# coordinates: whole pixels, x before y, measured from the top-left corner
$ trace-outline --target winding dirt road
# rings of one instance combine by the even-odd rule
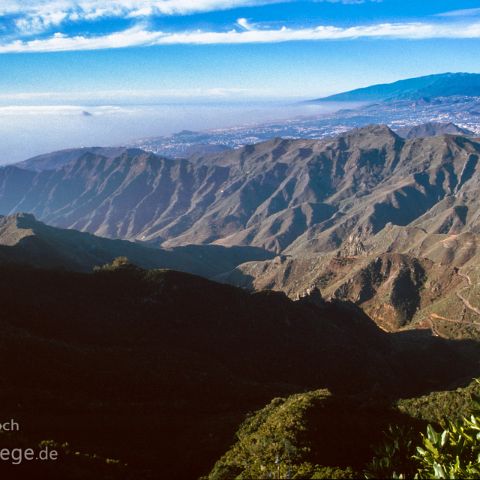
[[[468,299],[463,296],[463,292],[469,288],[473,286],[471,279],[468,275],[461,272],[457,270],[457,275],[461,277],[467,281],[468,285],[460,290],[456,292],[456,296],[461,300],[465,307],[476,315],[480,316],[480,310],[472,305],[471,304]],[[451,323],[466,325],[480,326],[480,322],[470,321],[472,322],[467,322],[460,320],[456,320],[447,318],[434,313],[430,313],[429,320],[431,326],[432,334],[435,336],[442,336],[437,330],[432,320],[438,320]]]
[[[462,292],[469,288],[469,287],[473,286],[471,279],[469,276],[458,271],[457,274],[461,277],[467,280],[468,284],[468,286],[467,286],[460,291],[456,292],[457,297],[463,302],[466,308],[473,312],[477,315],[480,316],[480,309],[477,308],[471,305],[469,301],[462,295]],[[478,324],[475,322],[471,322],[476,324]]]

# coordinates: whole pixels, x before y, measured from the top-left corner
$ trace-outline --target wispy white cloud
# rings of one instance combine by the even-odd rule
[[[59,32],[46,39],[22,40],[18,39],[9,43],[0,44],[0,53],[43,52],[108,49],[145,46],[184,44],[202,45],[218,44],[273,43],[295,41],[320,41],[376,38],[407,39],[416,40],[442,38],[480,38],[480,21],[457,23],[426,23],[420,22],[398,23],[387,23],[342,27],[323,25],[311,28],[291,28],[283,27],[275,29],[269,28],[263,29],[253,25],[244,19],[240,19],[237,24],[243,27],[241,31],[234,29],[224,32],[199,30],[170,33],[149,30],[141,25],[122,31],[100,36],[68,36]]]
[[[464,17],[479,16],[480,14],[480,8],[473,8],[469,9],[466,9],[454,10],[438,14],[435,16],[444,17]]]
[[[35,116],[39,115],[68,116],[78,116],[83,114],[86,110],[77,106],[63,105],[41,106],[19,106],[16,105],[12,106],[0,106],[0,117],[9,116]]]
[[[60,25],[67,17],[67,13],[59,11],[55,11],[51,12],[45,12],[41,15],[25,16],[16,19],[14,23],[18,31],[22,33],[27,33],[31,35],[42,32],[51,27]]]
[[[89,14],[93,17],[124,15],[130,11],[133,16],[150,15],[155,13],[167,15],[182,14],[230,9],[244,7],[283,3],[296,0],[3,0],[0,4],[0,15],[13,14],[27,14],[48,12],[52,13],[59,12],[68,13],[73,12]],[[315,3],[327,2],[332,3],[355,4],[374,2],[379,2],[383,0],[309,0]]]
[[[81,12],[98,12],[99,17],[107,14],[113,16],[130,11],[138,11],[144,9],[146,13],[155,11],[164,14],[185,14],[195,12],[226,9],[244,6],[274,3],[278,3],[282,0],[2,0],[0,7],[0,15],[11,14],[25,14],[35,12],[57,11],[70,12],[74,11]]]
[[[15,22],[18,29],[25,33],[31,28],[34,34],[40,27],[47,28],[58,25],[67,21],[93,21],[98,19],[119,17],[126,18],[136,18],[157,15],[181,15],[251,6],[279,3],[281,0],[1,0],[0,5],[0,17],[8,15],[17,17]]]
[[[221,99],[230,97],[239,98],[261,96],[267,96],[272,93],[270,89],[253,89],[234,87],[221,87],[203,88],[197,87],[195,88],[168,89],[122,90],[115,89],[111,90],[79,91],[20,92],[16,93],[0,93],[0,106],[5,111],[16,110],[21,111],[25,106],[52,107],[63,109],[63,108],[78,110],[78,104],[97,102],[101,104],[108,103],[143,102],[148,100],[148,103],[165,100],[177,99],[204,98]],[[70,102],[66,107],[65,102]]]
[[[103,18],[129,18],[133,19],[166,15],[182,15],[213,11],[233,9],[240,7],[251,7],[281,3],[293,2],[296,0],[0,0],[0,24],[1,17],[10,16],[14,17],[13,21],[18,33],[22,35],[33,35],[64,24],[83,21],[89,22],[99,20]],[[316,3],[321,2],[352,4],[357,4],[371,2],[379,2],[383,0],[309,0]]]

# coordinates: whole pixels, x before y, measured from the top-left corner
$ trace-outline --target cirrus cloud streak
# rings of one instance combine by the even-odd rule
[[[263,29],[251,25],[244,19],[240,19],[241,31],[234,29],[225,32],[196,30],[170,33],[150,30],[140,25],[123,31],[97,36],[69,36],[62,33],[57,33],[47,38],[28,40],[15,40],[9,43],[0,44],[0,53],[51,52],[110,49],[132,47],[143,47],[163,45],[201,45],[234,44],[273,43],[299,41],[321,41],[367,39],[403,39],[416,40],[445,38],[452,39],[480,38],[480,22],[462,23],[427,23],[419,22],[397,23],[387,23],[342,27],[323,25],[311,28],[291,28],[283,27],[276,29],[269,28]]]

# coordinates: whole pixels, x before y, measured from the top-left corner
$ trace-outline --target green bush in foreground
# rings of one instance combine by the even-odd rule
[[[433,426],[429,424],[426,433],[421,435],[421,444],[417,446],[413,453],[413,442],[414,434],[397,427],[391,427],[387,435],[386,441],[376,450],[378,456],[372,460],[365,473],[366,478],[401,478],[434,479],[471,479],[480,478],[480,397],[473,396],[473,408],[470,417],[464,416],[457,420],[446,422],[445,428],[437,432]]]
[[[441,432],[436,432],[432,426],[428,426],[427,433],[423,438],[423,445],[417,448],[417,453],[413,458],[419,462],[420,466],[416,478],[435,478],[440,479],[463,478],[480,478],[480,405],[477,398],[474,410],[470,418],[464,417],[458,422],[449,422],[448,427]]]

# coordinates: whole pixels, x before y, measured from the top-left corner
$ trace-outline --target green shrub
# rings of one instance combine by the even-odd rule
[[[369,464],[365,472],[365,478],[406,478],[427,479],[469,479],[480,478],[480,397],[472,394],[473,405],[470,416],[463,416],[458,419],[441,421],[445,428],[438,431],[430,423],[427,427],[426,433],[421,435],[419,440],[415,440],[415,432],[399,426],[391,426],[386,434],[385,441],[375,449],[376,456]]]
[[[463,478],[480,478],[480,399],[475,397],[473,413],[469,418],[464,417],[458,421],[449,421],[447,427],[439,433],[429,424],[426,435],[422,435],[423,439],[423,444],[417,448],[417,454],[413,457],[420,463],[416,478],[433,478],[440,479]]]
[[[394,425],[390,425],[385,435],[385,441],[379,445],[374,450],[375,456],[367,466],[365,473],[365,478],[406,478],[413,477],[416,471],[416,464],[412,458],[415,452],[415,446],[418,436],[411,427]]]
[[[307,393],[294,395],[286,399],[277,398],[264,408],[246,420],[237,433],[237,442],[217,463],[209,476],[209,480],[221,480],[233,478],[241,479],[286,478],[295,479],[308,478],[351,478],[350,472],[331,468],[326,470],[312,462],[310,457],[312,446],[308,434],[312,427],[309,423],[309,412],[324,408],[325,400],[331,395],[325,389]]]

